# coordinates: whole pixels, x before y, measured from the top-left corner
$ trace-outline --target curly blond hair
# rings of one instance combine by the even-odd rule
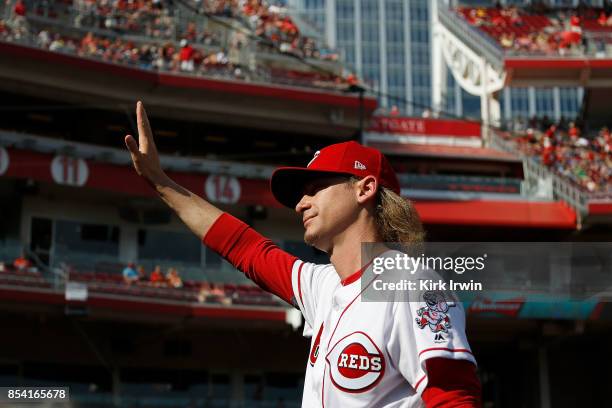
[[[425,232],[419,216],[412,202],[407,199],[402,197],[386,187],[379,187],[377,194],[374,215],[379,234],[384,243],[397,243],[403,249],[413,248],[420,245],[425,240]],[[350,177],[349,182],[354,183],[360,180],[355,177]]]

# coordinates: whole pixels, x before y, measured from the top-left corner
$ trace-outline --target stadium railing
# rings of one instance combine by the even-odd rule
[[[491,143],[497,148],[517,155],[523,159],[526,181],[533,191],[538,190],[538,183],[546,182],[550,183],[552,195],[550,199],[560,199],[568,204],[577,211],[578,215],[583,217],[587,215],[589,210],[589,201],[596,200],[612,200],[612,194],[609,192],[588,192],[570,180],[540,163],[533,157],[528,155],[516,146],[516,142],[512,141],[508,136],[504,137],[500,131],[492,132]]]
[[[401,187],[413,190],[441,190],[463,192],[498,193],[505,194],[521,194],[521,180],[510,178],[502,178],[471,176],[451,175],[428,175],[399,173],[398,177]]]
[[[470,48],[480,50],[488,61],[496,67],[501,67],[503,63],[504,52],[501,46],[493,39],[477,28],[472,26],[455,12],[454,9],[449,9],[439,2],[438,8],[438,19],[444,26],[447,29]]]
[[[138,44],[155,44],[172,43],[176,50],[180,49],[179,41],[187,35],[187,27],[193,24],[197,31],[194,35],[198,38],[191,42],[194,48],[206,54],[225,52],[230,63],[241,68],[241,73],[256,81],[267,82],[289,85],[322,88],[335,90],[338,84],[328,79],[342,74],[342,65],[337,61],[318,58],[306,58],[307,64],[294,57],[293,52],[280,52],[264,39],[257,41],[251,29],[241,20],[216,16],[213,20],[206,15],[197,13],[180,4],[168,10],[167,21],[167,30],[154,30],[157,35],[152,35],[150,30],[138,26],[128,29],[105,27],[103,16],[98,16],[91,11],[82,10],[74,5],[61,2],[35,0],[30,3],[31,11],[26,15],[31,28],[53,29],[62,34],[82,37],[88,32],[108,38],[118,38]],[[298,72],[325,73],[314,79],[299,78],[289,75],[282,75],[282,71],[271,72],[274,67],[281,68],[289,73],[294,70]],[[239,79],[234,71],[219,69],[205,74],[235,79]],[[29,40],[30,45],[36,45],[36,38]]]
[[[47,266],[35,259],[36,255],[30,251],[26,251],[28,258],[35,260],[32,267],[25,270],[17,270],[11,263],[21,252],[21,246],[8,243],[0,246],[0,262],[2,266],[0,273],[0,286],[5,285],[24,288],[45,289],[63,292],[68,282],[76,282],[86,285],[89,291],[107,295],[146,298],[157,301],[166,301],[231,305],[278,307],[282,305],[279,299],[255,286],[242,274],[226,262],[212,268],[199,266],[185,267],[178,262],[162,261],[158,263],[150,260],[139,264],[150,266],[146,271],[151,271],[154,265],[161,265],[163,273],[171,266],[178,269],[183,283],[182,287],[175,288],[163,284],[159,286],[149,281],[137,282],[128,285],[124,280],[122,270],[125,265],[117,259],[101,258],[96,253],[84,254],[73,254],[73,258],[65,255],[54,257],[53,265]],[[212,291],[216,288],[221,289],[223,294]]]
[[[504,57],[536,58],[540,59],[577,58],[608,58],[612,56],[612,31],[597,31],[591,25],[585,24],[582,30],[583,44],[565,49],[561,52],[547,52],[535,50],[527,51],[522,51],[504,48],[495,38],[483,30],[471,24],[454,8],[445,7],[441,5],[438,9],[439,20],[462,41],[473,49],[480,50],[490,63],[501,65]]]
[[[347,85],[342,78],[343,66],[339,61],[322,58],[298,58],[290,52],[281,52],[273,47],[264,47],[260,45],[269,42],[256,40],[244,32],[245,26],[237,20],[217,17],[211,22],[209,17],[177,8],[171,18],[173,27],[178,27],[166,36],[147,36],[142,30],[126,31],[110,29],[96,24],[96,19],[90,21],[77,18],[79,14],[70,3],[40,1],[31,1],[26,18],[13,19],[11,6],[5,5],[5,13],[8,17],[5,26],[9,31],[2,33],[4,40],[34,47],[41,48],[38,34],[45,30],[50,35],[58,34],[64,38],[71,39],[78,47],[53,47],[52,52],[76,54],[82,38],[89,32],[99,37],[122,40],[133,44],[137,47],[141,45],[162,47],[171,43],[177,53],[173,58],[177,57],[180,46],[178,42],[184,35],[182,28],[198,20],[200,41],[191,41],[192,46],[205,56],[223,53],[222,65],[204,64],[194,69],[184,69],[174,60],[167,59],[162,66],[154,66],[152,62],[143,65],[142,61],[105,61],[109,63],[126,63],[141,69],[155,70],[165,72],[259,83],[285,85],[312,88],[335,92],[346,90]],[[102,55],[85,56],[78,52],[80,58],[104,59]],[[235,41],[238,34],[247,41]]]

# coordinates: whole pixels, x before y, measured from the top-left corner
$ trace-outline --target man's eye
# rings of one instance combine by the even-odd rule
[[[323,186],[319,184],[309,184],[311,185],[307,185],[304,190],[304,194],[308,195],[313,196],[319,191],[321,190]]]
[[[315,193],[315,188],[312,186],[307,186],[304,190],[304,194],[306,195],[313,196]]]

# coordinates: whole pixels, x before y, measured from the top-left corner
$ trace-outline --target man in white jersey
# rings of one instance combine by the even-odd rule
[[[305,319],[304,334],[312,337],[302,403],[302,407],[480,407],[480,384],[476,375],[475,361],[465,336],[465,318],[461,304],[444,298],[440,293],[429,291],[421,294],[417,302],[364,302],[361,295],[368,283],[361,284],[361,278],[371,265],[372,259],[361,260],[361,243],[393,242],[409,244],[419,242],[423,235],[420,222],[410,202],[401,198],[397,178],[386,158],[377,150],[352,142],[331,145],[317,152],[305,168],[280,168],[272,175],[271,186],[274,196],[284,205],[295,209],[302,218],[305,230],[304,238],[307,243],[329,254],[331,264],[318,265],[302,261],[286,252],[242,222],[175,183],[162,170],[144,107],[137,103],[138,143],[129,134],[125,139],[137,173],[145,178],[190,229],[209,247],[219,253],[261,287],[299,308]]]

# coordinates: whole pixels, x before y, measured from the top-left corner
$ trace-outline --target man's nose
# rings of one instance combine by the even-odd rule
[[[295,210],[297,213],[301,213],[310,207],[310,203],[307,195],[303,195],[299,202],[297,204],[295,208]]]

